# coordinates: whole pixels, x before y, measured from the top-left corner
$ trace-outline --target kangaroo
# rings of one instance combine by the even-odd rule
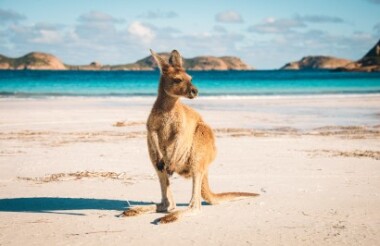
[[[212,129],[203,121],[201,116],[196,111],[180,102],[180,97],[192,99],[196,97],[198,93],[197,89],[192,83],[192,77],[186,73],[183,67],[181,54],[176,50],[173,50],[168,61],[151,50],[150,50],[153,57],[157,64],[160,71],[160,79],[157,97],[147,121],[147,138],[149,155],[160,182],[162,197],[161,203],[154,205],[132,207],[123,212],[123,216],[134,216],[146,213],[161,212],[170,212],[162,218],[157,219],[156,223],[169,223],[177,221],[181,216],[195,214],[201,210],[201,196],[208,204],[218,204],[219,202],[255,196],[259,195],[255,193],[239,192],[231,192],[216,194],[210,190],[208,179],[208,167],[215,158],[216,154],[215,139]],[[192,196],[188,208],[183,210],[174,211],[176,207],[170,188],[170,183],[169,178],[174,172],[186,178],[192,178]]]

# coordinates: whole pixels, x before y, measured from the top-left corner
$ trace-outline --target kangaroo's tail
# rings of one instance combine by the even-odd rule
[[[208,178],[208,174],[206,173],[203,178],[202,182],[201,193],[202,197],[207,203],[212,204],[217,204],[221,202],[235,200],[242,199],[250,197],[259,196],[259,194],[246,192],[232,192],[218,193],[216,194],[211,191],[209,185]]]

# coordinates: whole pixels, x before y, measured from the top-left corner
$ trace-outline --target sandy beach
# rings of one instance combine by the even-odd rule
[[[145,123],[154,98],[83,98],[79,97],[41,98],[0,98],[0,245],[380,245],[380,95],[371,96],[271,97],[236,99],[201,98],[185,102],[198,110],[216,133],[218,154],[209,171],[211,188],[216,192],[243,191],[260,193],[259,197],[212,206],[204,204],[201,214],[167,225],[156,225],[151,222],[164,215],[158,213],[129,218],[116,217],[129,206],[159,202],[160,192],[158,181],[149,160],[146,143]],[[180,209],[188,204],[191,194],[191,182],[175,175],[172,177],[174,197]]]

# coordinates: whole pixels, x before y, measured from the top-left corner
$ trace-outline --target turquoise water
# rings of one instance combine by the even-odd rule
[[[351,73],[324,71],[279,71],[225,71],[189,72],[193,77],[193,82],[198,88],[201,96],[251,96],[274,95],[313,95],[336,94],[371,94],[380,93],[380,73]],[[0,71],[0,97],[9,97],[60,96],[118,96],[122,97],[141,96],[156,96],[159,75],[158,71],[145,72],[123,71]]]

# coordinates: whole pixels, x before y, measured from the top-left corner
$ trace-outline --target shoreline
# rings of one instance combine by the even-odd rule
[[[216,98],[201,97],[191,100],[182,98],[182,102],[194,108],[201,113],[205,121],[216,128],[243,128],[257,130],[267,130],[279,128],[291,128],[301,131],[309,131],[320,127],[335,126],[355,126],[372,127],[380,124],[380,94],[378,95],[334,96],[298,97],[258,97],[242,98],[238,97]],[[38,124],[43,128],[43,122],[54,122],[58,124],[64,122],[73,122],[71,127],[75,127],[75,121],[79,127],[81,123],[93,124],[100,128],[103,122],[110,126],[118,121],[124,121],[145,122],[151,109],[151,105],[154,103],[155,97],[136,97],[132,98],[124,97],[67,97],[45,98],[0,98],[0,115],[3,119],[0,123],[0,130],[4,125],[25,124],[21,122],[8,121],[9,115],[16,114],[20,117],[23,112],[28,116],[28,120],[24,122],[31,125]],[[107,117],[97,117],[95,107],[104,112]],[[59,112],[59,115],[49,115],[49,111]],[[240,119],[238,124],[233,118]]]
[[[227,100],[231,99],[232,100],[269,99],[307,99],[340,98],[344,98],[371,97],[380,97],[380,91],[374,91],[372,92],[354,93],[350,92],[344,93],[317,93],[309,94],[311,93],[299,94],[277,94],[273,95],[263,94],[252,95],[240,94],[217,94],[201,95],[195,100],[213,100],[222,99]],[[157,95],[156,94],[138,95],[131,94],[131,95],[122,94],[120,95],[108,94],[100,95],[96,94],[90,95],[77,94],[79,95],[71,94],[58,94],[29,93],[31,94],[23,93],[6,93],[2,95],[0,91],[0,100],[15,99],[71,99],[75,98],[82,99],[111,99],[132,100],[155,99]]]

